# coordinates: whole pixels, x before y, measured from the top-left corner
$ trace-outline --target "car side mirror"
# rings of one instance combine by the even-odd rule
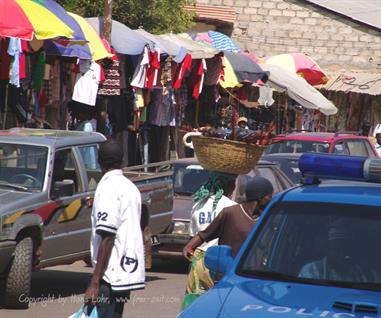
[[[72,180],[65,180],[61,181],[56,181],[53,186],[52,197],[52,199],[56,199],[60,197],[64,197],[71,196],[74,194],[74,181]]]
[[[204,261],[206,267],[211,271],[217,273],[225,274],[233,260],[232,255],[232,247],[225,245],[221,245],[219,246],[213,246],[208,248],[205,254]]]

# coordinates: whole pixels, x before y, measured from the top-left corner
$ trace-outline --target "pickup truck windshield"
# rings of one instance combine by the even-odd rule
[[[41,190],[44,182],[48,149],[46,147],[26,145],[0,143],[0,188],[5,187],[14,187],[14,189]]]
[[[174,166],[173,180],[174,182],[174,191],[176,194],[193,195],[201,186],[203,184],[207,181],[209,176],[209,172],[198,165],[192,165],[180,164]]]
[[[381,249],[381,215],[378,207],[366,206],[361,206],[337,204],[305,203],[284,203],[275,205],[267,216],[258,233],[249,246],[240,262],[237,273],[243,275],[252,277],[299,282],[314,284],[326,284],[351,288],[381,290],[381,254],[377,252]]]
[[[329,143],[325,142],[321,142],[301,140],[286,140],[282,141],[276,142],[268,146],[265,152],[266,154],[277,153],[298,153],[311,152],[328,153],[330,147]]]

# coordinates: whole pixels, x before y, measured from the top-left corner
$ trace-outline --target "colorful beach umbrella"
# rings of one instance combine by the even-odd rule
[[[256,63],[246,55],[240,53],[224,52],[224,80],[220,80],[220,85],[225,88],[232,87],[240,86],[240,84],[247,83],[253,84],[259,81],[263,83],[267,81],[268,77],[268,72],[266,72]]]
[[[0,36],[20,38],[26,40],[32,40],[34,35],[38,39],[42,40],[60,37],[72,38],[74,33],[72,29],[54,13],[45,5],[44,1],[20,0],[0,0]],[[51,7],[55,6],[53,3]]]
[[[98,60],[114,56],[110,53],[109,53],[106,48],[102,40],[94,29],[85,18],[82,17],[73,13],[68,12],[69,15],[74,18],[79,25],[84,35],[90,50],[93,60]]]
[[[265,63],[271,65],[277,65],[292,72],[296,73],[304,78],[309,84],[314,85],[318,85],[327,83],[328,79],[327,75],[323,71],[314,60],[310,57],[302,53],[292,53],[288,54],[282,54],[267,58]]]
[[[234,43],[234,41],[228,36],[222,33],[214,31],[207,31],[209,32],[205,32],[199,33],[194,36],[194,40],[197,41],[206,43],[221,51],[237,52],[241,51],[240,47]]]

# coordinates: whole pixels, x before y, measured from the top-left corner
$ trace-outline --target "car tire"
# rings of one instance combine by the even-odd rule
[[[4,304],[6,308],[19,309],[27,309],[29,305],[29,301],[27,301],[30,295],[32,270],[33,254],[33,241],[29,236],[21,240],[17,245],[15,250],[14,257],[6,278],[5,287]]]

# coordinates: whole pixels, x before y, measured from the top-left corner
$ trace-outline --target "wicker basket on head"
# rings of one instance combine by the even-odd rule
[[[260,158],[265,148],[264,146],[229,140],[211,137],[200,136],[192,136],[192,141],[195,153],[201,166],[205,169],[233,174],[243,174],[247,173],[254,168],[257,162]]]

